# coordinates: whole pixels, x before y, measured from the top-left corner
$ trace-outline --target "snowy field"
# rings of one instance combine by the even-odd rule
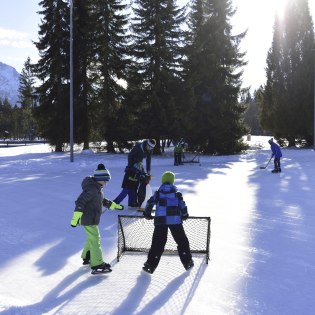
[[[246,154],[215,157],[201,157],[201,164],[190,164],[175,167],[171,156],[152,157],[153,191],[159,187],[161,174],[168,169],[176,173],[176,184],[183,194],[191,216],[211,216],[210,260],[208,266],[202,256],[194,256],[195,266],[190,272],[185,272],[177,255],[162,256],[160,264],[152,276],[141,272],[147,254],[125,254],[117,264],[115,257],[117,253],[117,214],[138,214],[135,210],[106,211],[102,217],[100,227],[104,260],[113,264],[113,272],[106,275],[91,275],[89,269],[83,266],[80,256],[85,237],[82,227],[70,228],[70,221],[74,208],[74,202],[81,190],[81,182],[84,177],[92,174],[98,163],[103,162],[112,174],[112,179],[103,192],[107,198],[114,199],[120,191],[127,155],[102,153],[90,154],[74,153],[74,163],[70,163],[69,153],[52,153],[48,145],[30,145],[18,147],[0,147],[0,314],[36,315],[40,314],[77,315],[153,315],[215,315],[219,314],[310,315],[315,314],[315,154],[313,149],[283,149],[282,174],[271,174],[272,163],[265,169],[260,169],[268,160],[271,154],[266,137],[252,137],[251,148]]]

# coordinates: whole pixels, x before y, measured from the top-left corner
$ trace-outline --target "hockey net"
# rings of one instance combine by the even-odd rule
[[[142,216],[122,215],[118,215],[118,249],[117,258],[118,262],[124,252],[148,252],[150,248],[154,229],[154,221],[146,219]],[[183,221],[183,226],[190,244],[191,253],[206,254],[206,263],[208,263],[209,257],[210,237],[211,233],[210,228],[211,217],[189,217],[187,220]],[[164,252],[170,254],[177,254],[177,245],[172,236],[169,232]]]
[[[182,159],[182,163],[200,163],[200,153],[198,152],[191,152],[185,151],[183,154]]]

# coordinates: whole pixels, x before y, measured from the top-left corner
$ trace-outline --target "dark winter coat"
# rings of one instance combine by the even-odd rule
[[[164,184],[160,186],[160,187],[148,201],[144,212],[144,216],[150,217],[154,205],[156,205],[156,209],[154,219],[154,225],[169,225],[182,224],[182,219],[188,217],[187,207],[181,193],[177,190],[176,186],[169,184]]]
[[[100,217],[102,213],[103,196],[102,187],[97,181],[95,181],[93,177],[85,177],[81,185],[83,190],[75,202],[76,208],[81,208],[83,212],[81,219],[81,225],[98,225],[100,221]]]
[[[142,162],[145,157],[146,159],[146,172],[149,173],[150,173],[151,169],[151,153],[149,152],[145,149],[146,145],[146,141],[141,142],[143,143],[139,143],[134,146],[128,155],[128,167],[133,168],[136,163],[141,162]]]
[[[177,154],[182,154],[184,150],[183,146],[180,144],[179,144],[175,146],[174,149],[174,153]]]
[[[126,167],[125,172],[125,173],[122,184],[122,188],[132,189],[136,188],[139,180],[139,172],[133,168]]]
[[[271,146],[272,156],[273,157],[277,158],[281,158],[282,157],[282,153],[279,145],[273,142],[269,145]]]

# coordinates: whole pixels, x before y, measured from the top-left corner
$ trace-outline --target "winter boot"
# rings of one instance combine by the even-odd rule
[[[87,257],[83,258],[83,265],[89,265],[90,261],[90,251],[88,251],[86,252],[86,256]]]
[[[128,203],[128,208],[138,208],[138,207],[137,203]]]
[[[111,265],[107,263],[106,264],[105,262],[101,264],[96,266],[91,267],[92,271],[91,273],[94,274],[103,273],[107,273],[112,271],[111,269]]]
[[[278,173],[278,169],[275,169],[270,172],[274,173]]]
[[[193,260],[190,260],[189,262],[184,265],[184,267],[187,271],[191,269],[194,265],[194,264]]]
[[[154,274],[153,273],[155,269],[156,268],[152,268],[148,262],[145,262],[143,267],[142,270],[150,274]]]
[[[89,259],[83,259],[83,263],[81,264],[85,265],[89,265],[90,261]]]

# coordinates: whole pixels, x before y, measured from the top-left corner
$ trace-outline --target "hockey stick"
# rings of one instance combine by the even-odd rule
[[[261,166],[260,169],[266,169],[270,162],[272,158],[271,156],[267,164],[265,165],[267,166]]]

